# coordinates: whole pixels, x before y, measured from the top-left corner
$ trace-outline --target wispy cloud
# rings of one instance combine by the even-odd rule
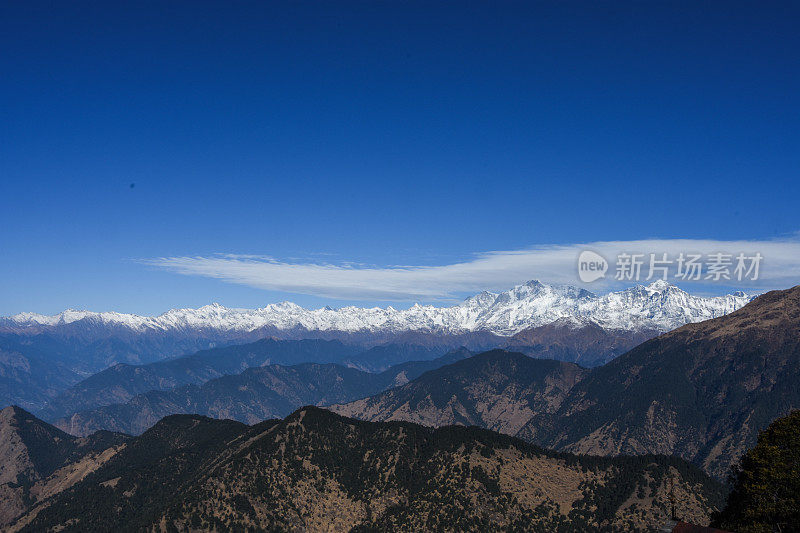
[[[673,258],[682,252],[703,254],[722,253],[735,255],[760,253],[763,257],[758,280],[726,281],[725,286],[759,290],[786,287],[800,283],[800,238],[780,240],[736,241],[674,239],[655,239],[632,241],[609,241],[562,245],[537,246],[522,250],[494,251],[477,254],[469,261],[433,266],[366,266],[361,264],[296,262],[281,260],[267,256],[220,254],[207,257],[163,257],[141,261],[146,264],[181,274],[208,277],[256,288],[347,300],[445,300],[460,294],[482,290],[501,290],[531,279],[582,286],[595,290],[609,290],[623,284],[614,279],[614,266],[620,253],[662,254],[666,253]],[[588,249],[600,253],[609,261],[611,268],[606,277],[591,284],[582,284],[577,275],[577,259],[580,252]],[[708,281],[704,279],[697,282],[681,282],[709,285]],[[668,280],[675,282],[672,269]]]

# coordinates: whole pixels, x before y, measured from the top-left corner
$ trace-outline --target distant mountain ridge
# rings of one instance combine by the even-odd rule
[[[550,285],[534,280],[502,293],[482,292],[453,307],[440,307],[415,305],[408,309],[343,307],[339,309],[325,308],[310,310],[289,302],[274,304],[258,309],[230,309],[214,304],[195,309],[174,309],[154,318],[114,312],[96,312],[68,310],[53,316],[24,313],[0,319],[0,331],[23,333],[27,331],[44,331],[80,322],[90,323],[96,327],[120,327],[135,331],[207,331],[250,332],[262,329],[277,331],[290,331],[297,328],[308,331],[367,332],[386,332],[427,331],[452,334],[480,331],[487,331],[500,336],[511,336],[525,329],[544,325],[567,317],[578,322],[592,321],[606,328],[630,330],[643,329],[669,330],[684,324],[717,317],[736,310],[752,298],[742,293],[716,297],[693,296],[664,281],[656,281],[647,286],[637,286],[599,296],[583,289],[565,285]]]
[[[99,430],[108,430],[138,435],[166,416],[176,414],[198,414],[221,419],[231,419],[250,424],[269,418],[282,418],[303,405],[327,405],[346,402],[372,395],[388,388],[404,384],[428,371],[471,356],[471,352],[462,348],[433,360],[407,362],[393,366],[380,373],[371,373],[333,363],[305,363],[288,366],[274,364],[251,367],[239,373],[196,382],[166,390],[152,389],[124,398],[115,404],[101,403],[90,395],[82,398],[84,406],[91,405],[92,409],[76,410],[74,400],[71,408],[59,404],[63,418],[57,419],[51,410],[49,415],[55,426],[73,435],[84,436]],[[124,376],[112,389],[117,389],[126,384]],[[319,341],[276,341],[281,342],[323,342]],[[135,376],[128,375],[135,382]]]
[[[386,345],[362,352],[359,348],[334,340],[307,339],[303,340],[279,340],[268,338],[251,343],[204,350],[191,355],[143,365],[118,364],[91,376],[61,392],[35,411],[42,419],[52,421],[105,406],[127,403],[135,397],[148,393],[163,400],[170,395],[157,393],[191,385],[199,385],[226,376],[238,375],[247,369],[273,365],[323,364],[336,363],[342,370],[361,369],[370,359],[372,375],[362,372],[366,381],[383,383],[383,376],[391,375],[401,384],[429,369],[466,357],[471,353],[464,348],[450,351],[443,356],[436,357],[441,351],[414,345]],[[185,411],[180,408],[170,411],[162,411],[149,425],[166,415]],[[305,404],[316,404],[318,400],[310,399],[295,405],[281,416]],[[390,366],[382,363],[399,358],[403,363]],[[389,384],[373,390],[381,390]]]
[[[192,355],[141,365],[117,364],[85,379],[57,395],[42,408],[35,411],[37,415],[47,420],[52,420],[81,411],[112,404],[125,403],[136,395],[151,391],[163,391],[190,384],[198,384],[227,375],[238,374],[249,368],[272,364],[290,365],[310,361],[323,363],[338,362],[345,358],[355,356],[360,350],[337,341],[327,341],[314,339],[294,341],[281,341],[273,339],[263,339],[253,343],[229,346],[200,351]]]

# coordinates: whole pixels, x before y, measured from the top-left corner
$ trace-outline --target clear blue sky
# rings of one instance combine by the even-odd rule
[[[438,265],[464,260],[479,252],[522,249],[534,245],[651,238],[772,239],[800,231],[800,105],[800,4],[792,2],[539,2],[530,4],[398,2],[26,2],[3,2],[0,15],[0,315],[22,311],[55,312],[67,307],[146,313],[209,303],[252,307],[287,298],[311,306],[327,303],[326,298],[265,291],[212,279],[180,275],[140,264],[137,260],[166,256],[209,256],[220,253],[269,255],[284,261],[358,262],[374,265]]]

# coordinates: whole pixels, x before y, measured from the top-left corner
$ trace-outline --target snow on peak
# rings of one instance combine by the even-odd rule
[[[72,310],[49,316],[32,313],[21,313],[0,321],[24,328],[30,326],[46,326],[57,327],[84,320],[103,325],[123,327],[139,331],[152,330],[171,331],[189,329],[225,331],[254,331],[263,328],[286,330],[298,327],[316,331],[378,332],[433,331],[448,333],[464,333],[474,331],[487,331],[506,336],[515,334],[522,330],[557,322],[577,324],[592,322],[609,329],[636,330],[670,330],[689,322],[696,322],[724,315],[745,305],[753,298],[741,292],[719,297],[703,297],[693,296],[662,280],[599,296],[584,289],[566,285],[552,285],[533,280],[501,293],[481,292],[452,307],[438,307],[416,304],[407,309],[346,307],[335,309],[328,306],[311,311],[291,302],[270,304],[260,309],[232,309],[214,303],[195,309],[174,309],[155,317],[149,317],[111,312],[98,313]]]
[[[666,281],[662,279],[654,281],[646,287],[648,290],[655,291],[662,291],[669,288],[674,286],[670,284]]]

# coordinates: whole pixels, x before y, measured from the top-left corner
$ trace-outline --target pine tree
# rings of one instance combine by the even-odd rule
[[[728,498],[727,505],[714,521],[718,527],[742,533],[800,532],[800,410],[795,410],[790,415],[776,420],[758,436],[757,445],[746,454],[738,467],[734,469],[731,478],[733,489]]]

